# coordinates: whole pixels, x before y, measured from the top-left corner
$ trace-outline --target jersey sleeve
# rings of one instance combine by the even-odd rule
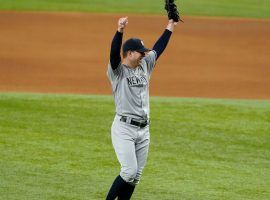
[[[109,62],[107,71],[107,75],[112,85],[113,85],[113,84],[117,78],[121,75],[122,71],[122,67],[120,62],[118,66],[116,69],[113,69],[110,62]]]
[[[146,55],[144,59],[147,65],[147,69],[149,74],[151,74],[154,68],[156,63],[157,55],[155,51],[153,50],[151,51]]]

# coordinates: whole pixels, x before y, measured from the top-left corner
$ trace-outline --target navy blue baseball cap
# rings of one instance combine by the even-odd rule
[[[131,38],[127,40],[126,40],[123,45],[123,52],[132,51],[136,51],[142,53],[144,53],[150,51],[150,49],[145,48],[143,41],[137,38]]]

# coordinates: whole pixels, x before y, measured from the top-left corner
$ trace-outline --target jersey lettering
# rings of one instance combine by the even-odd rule
[[[145,76],[130,76],[132,77],[127,77],[127,82],[130,87],[136,86],[141,87],[144,85],[147,85],[147,80]]]

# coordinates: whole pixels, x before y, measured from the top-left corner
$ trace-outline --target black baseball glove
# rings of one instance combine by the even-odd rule
[[[169,21],[171,19],[173,19],[174,22],[180,22],[178,21],[184,22],[182,21],[184,20],[180,19],[179,12],[177,8],[177,5],[175,4],[175,0],[165,0],[165,9],[167,12]]]

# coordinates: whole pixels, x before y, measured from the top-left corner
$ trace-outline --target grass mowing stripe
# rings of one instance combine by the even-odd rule
[[[270,159],[269,135],[270,125],[270,101],[231,100],[163,98],[152,97],[151,102],[151,142],[148,162],[141,182],[134,195],[134,199],[182,199],[186,200],[215,199],[269,199],[270,195]],[[110,127],[114,113],[114,104],[110,96],[64,95],[25,94],[0,94],[0,181],[0,196],[5,199],[103,199],[114,177],[118,174],[119,168],[110,139]]]
[[[25,1],[18,0],[0,0],[0,10],[9,10],[32,11],[68,11],[83,12],[122,13],[126,13],[165,14],[164,7],[164,0],[116,0],[57,0],[23,0]],[[176,1],[181,13],[185,16],[191,15],[200,16],[217,16],[234,17],[257,18],[270,18],[270,0],[257,0],[256,2],[253,0],[218,0],[220,1],[212,0],[190,0],[188,1]]]
[[[266,0],[260,0],[255,2],[254,0],[223,0],[215,1],[217,0],[197,1],[194,0],[190,1],[182,2],[182,10],[185,11],[186,9],[186,14],[188,15],[203,16],[214,16],[235,17],[258,18],[270,18],[270,2]]]

